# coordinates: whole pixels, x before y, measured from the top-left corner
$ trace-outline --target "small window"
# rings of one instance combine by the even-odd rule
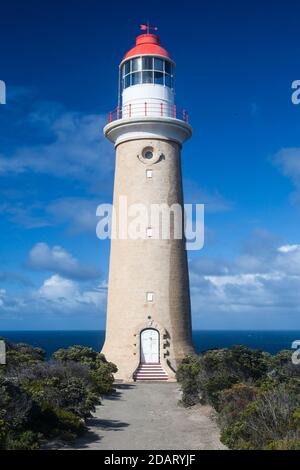
[[[172,88],[172,81],[170,76],[169,75],[165,75],[165,85],[168,87]]]
[[[153,158],[153,154],[154,150],[153,147],[148,146],[150,147],[145,147],[142,152],[142,157],[147,160],[151,160]]]
[[[152,292],[147,292],[146,296],[147,302],[153,302],[154,300],[154,293]]]
[[[166,61],[165,62],[165,72],[169,74],[172,74],[172,66],[170,62]]]
[[[162,72],[154,72],[154,83],[156,84],[163,85],[164,83],[164,78],[162,77],[164,77]]]
[[[133,73],[135,71],[140,71],[142,68],[142,62],[141,57],[136,58],[132,59],[132,69]]]
[[[146,230],[146,233],[148,238],[152,238],[152,232],[153,234],[152,227],[148,227]]]
[[[125,63],[123,67],[124,71],[124,75],[128,75],[126,74],[130,73],[130,61],[129,61],[125,62]]]
[[[154,70],[159,71],[163,71],[164,69],[164,62],[163,60],[158,58],[154,58]]]
[[[153,83],[153,72],[151,71],[143,71],[143,78],[142,82],[145,83]]]
[[[132,85],[140,84],[142,80],[141,72],[136,72],[131,74],[132,76]]]
[[[146,177],[148,178],[152,178],[153,174],[153,170],[151,169],[147,169],[146,172]]]
[[[143,57],[142,60],[143,66],[143,70],[153,70],[153,57]]]
[[[124,88],[126,88],[130,86],[131,84],[131,75],[127,75],[126,77],[125,75],[124,84]]]
[[[149,160],[153,158],[153,154],[152,150],[147,150],[144,155],[144,158]]]

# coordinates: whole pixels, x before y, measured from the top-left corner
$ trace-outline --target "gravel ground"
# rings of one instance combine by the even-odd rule
[[[177,404],[181,394],[177,383],[138,383],[117,385],[117,390],[115,394],[103,399],[103,404],[97,408],[93,418],[89,422],[89,432],[82,438],[78,439],[71,449],[136,450],[206,450],[211,449],[216,450],[225,449],[219,439],[219,429],[213,418],[212,408],[205,406],[198,406],[191,409],[185,409]]]

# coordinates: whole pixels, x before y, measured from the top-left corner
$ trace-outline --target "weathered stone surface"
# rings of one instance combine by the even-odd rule
[[[145,234],[145,239],[131,240],[112,239],[111,245],[106,335],[103,352],[109,360],[117,364],[119,370],[115,378],[130,382],[140,359],[140,332],[145,328],[154,327],[160,332],[160,361],[170,378],[174,380],[176,367],[184,355],[192,352],[190,300],[187,261],[184,240],[168,239],[148,239]],[[127,196],[128,205],[136,203],[151,204],[183,204],[183,198],[181,168],[181,148],[179,144],[171,141],[155,139],[141,139],[122,143],[117,146],[114,193],[114,203],[117,219],[119,215],[119,196]],[[154,159],[147,161],[141,157],[144,147],[153,147]],[[146,292],[154,292],[154,302],[146,302]],[[153,169],[152,178],[146,178],[146,169]]]

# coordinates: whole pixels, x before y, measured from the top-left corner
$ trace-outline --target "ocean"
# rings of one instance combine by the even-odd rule
[[[273,354],[283,349],[291,349],[291,345],[294,340],[300,340],[300,330],[288,331],[225,331],[205,330],[203,331],[193,331],[193,338],[194,345],[197,352],[202,352],[209,349],[229,347],[235,345],[244,345],[252,348],[266,351]],[[105,331],[0,331],[0,337],[12,342],[19,343],[27,343],[33,346],[42,348],[46,351],[48,359],[58,348],[66,348],[76,344],[91,347],[98,351],[101,350],[104,340]]]

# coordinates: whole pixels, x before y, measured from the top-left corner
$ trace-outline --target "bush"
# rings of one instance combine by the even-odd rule
[[[38,448],[38,440],[35,434],[29,432],[29,424],[34,414],[36,407],[29,394],[18,385],[4,377],[0,377],[0,449],[32,449]]]
[[[47,439],[59,438],[65,441],[73,441],[78,436],[82,435],[87,429],[84,420],[77,416],[73,413],[57,407],[53,407],[49,406],[43,408],[42,412],[32,424],[33,428],[37,433]]]
[[[86,431],[85,421],[100,403],[100,393],[111,393],[114,379],[113,374],[117,369],[115,365],[107,361],[104,356],[90,348],[75,346],[66,350],[62,349],[54,353],[52,361],[46,362],[44,350],[23,344],[16,344],[8,343],[7,365],[0,368],[0,449],[9,449],[32,450],[39,448],[40,439],[60,438],[69,442]]]
[[[79,363],[88,367],[90,371],[90,376],[94,385],[94,390],[96,393],[105,394],[111,393],[113,389],[114,378],[113,374],[117,372],[117,368],[115,364],[107,361],[104,355],[95,351],[91,348],[76,345],[67,349],[60,349],[53,354],[53,359],[60,361],[66,364],[72,362]]]
[[[178,370],[177,379],[181,384],[183,392],[183,402],[193,404],[197,396],[201,398],[202,403],[209,403],[219,410],[219,396],[222,391],[230,388],[235,384],[241,382],[251,382],[262,379],[266,374],[270,360],[270,355],[260,351],[252,350],[243,346],[235,346],[231,349],[209,350],[204,354],[193,358],[189,356],[183,360]]]
[[[44,350],[40,348],[33,347],[27,344],[20,343],[16,344],[6,341],[6,358],[7,364],[6,369],[13,369],[34,364],[45,361],[46,354]]]
[[[9,435],[7,436],[6,449],[9,450],[35,450],[39,449],[39,436],[35,433],[31,431],[25,431],[20,434],[20,435],[12,437]]]
[[[255,400],[259,391],[256,387],[242,383],[239,383],[234,385],[230,388],[222,391],[219,397],[220,411],[218,420],[222,428],[224,428],[234,423],[238,420],[249,404]]]
[[[260,392],[255,400],[248,404],[242,413],[237,417],[237,421],[233,420],[233,424],[224,427],[222,434],[222,441],[232,449],[265,449],[273,446],[277,443],[291,440],[296,441],[300,436],[297,431],[297,426],[294,415],[299,405],[299,394],[291,394],[289,388],[284,384],[280,384],[276,389]]]
[[[0,416],[8,430],[13,430],[18,431],[24,429],[30,420],[32,415],[34,412],[35,405],[28,393],[18,385],[3,377],[0,380]]]
[[[199,375],[201,366],[200,362],[200,358],[196,356],[187,356],[182,362],[176,373],[177,380],[181,383],[182,389],[182,397],[181,401],[184,406],[192,406],[200,402],[199,390],[200,392]]]
[[[177,378],[181,385],[183,396],[183,404],[189,406],[198,402],[200,398],[203,403],[210,403],[218,413],[218,419],[221,429],[221,441],[232,449],[298,449],[300,440],[300,366],[293,365],[291,361],[291,352],[283,351],[274,356],[242,346],[236,346],[229,349],[211,350],[197,357],[188,356],[182,362],[177,373]]]
[[[94,385],[89,373],[89,369],[85,366],[71,362],[69,363],[63,363],[49,362],[51,363],[39,364],[33,366],[25,372],[20,372],[18,378],[23,387],[40,407],[42,409],[49,406],[61,408],[71,412],[82,418],[86,418],[90,416],[92,411],[95,411],[95,406],[100,404],[100,398],[94,391]]]
[[[99,353],[91,348],[78,345],[73,346],[66,349],[60,349],[53,353],[53,359],[57,361],[66,362],[77,362],[86,365],[90,368],[94,368]]]

